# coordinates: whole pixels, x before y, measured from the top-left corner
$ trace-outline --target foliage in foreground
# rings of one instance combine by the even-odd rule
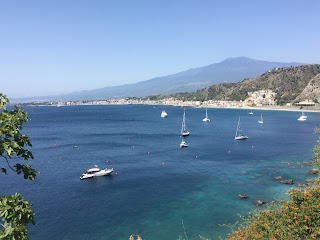
[[[20,196],[21,195],[17,193],[11,196],[4,196],[0,197],[0,217],[4,220],[3,229],[0,230],[0,239],[26,239],[27,234],[27,230],[26,225],[29,223],[35,224],[34,219],[34,214],[29,203]]]
[[[255,214],[250,214],[244,221],[245,225],[240,227],[235,231],[229,235],[227,239],[233,240],[250,239],[309,239],[315,239],[320,237],[320,187],[317,183],[317,185],[303,189],[293,189],[287,192],[290,197],[290,200],[280,201],[280,204],[272,203],[265,209],[261,210],[255,210]]]
[[[8,175],[8,169],[20,175],[22,172],[25,179],[34,180],[38,172],[29,165],[19,163],[17,160],[22,159],[26,161],[33,158],[33,154],[26,148],[32,146],[28,136],[21,133],[22,124],[29,120],[27,113],[22,109],[16,106],[12,111],[7,110],[6,106],[9,102],[8,98],[4,95],[0,93],[0,160],[1,172]],[[23,239],[27,239],[27,224],[31,223],[35,225],[34,218],[34,213],[31,208],[31,205],[18,194],[16,194],[9,196],[0,196],[0,219],[1,217],[0,225],[3,227],[0,230],[0,239],[13,239],[18,240]]]

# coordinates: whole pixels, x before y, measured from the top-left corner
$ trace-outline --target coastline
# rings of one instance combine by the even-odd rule
[[[51,106],[56,107],[73,106],[77,106],[86,105],[84,106],[93,105],[142,105],[165,106],[187,107],[198,108],[215,108],[238,109],[259,110],[270,111],[289,111],[302,112],[300,111],[309,112],[320,112],[320,105],[312,106],[302,106],[283,105],[285,106],[273,105],[249,106],[245,102],[229,101],[211,101],[211,100],[203,102],[197,101],[186,101],[166,99],[162,100],[152,100],[130,99],[111,99],[107,100],[96,100],[74,101],[69,101],[47,102],[35,102],[31,103],[19,104],[17,105],[24,106]]]
[[[263,106],[259,107],[225,107],[223,108],[238,109],[258,110],[271,111],[287,111],[302,112],[300,111],[309,112],[320,112],[320,108],[316,108],[312,109],[305,108],[301,109],[297,107],[281,106]],[[209,106],[208,108],[210,108]]]

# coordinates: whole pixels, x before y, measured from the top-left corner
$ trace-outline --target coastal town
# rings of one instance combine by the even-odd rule
[[[289,103],[284,106],[278,106],[276,99],[276,93],[270,90],[258,90],[260,91],[248,92],[248,96],[245,100],[241,101],[227,101],[217,100],[197,101],[193,101],[179,100],[172,97],[164,98],[160,100],[151,100],[150,98],[144,99],[135,97],[127,98],[116,99],[94,100],[63,101],[38,102],[28,103],[28,105],[47,106],[67,106],[90,105],[127,105],[131,104],[152,105],[164,105],[186,107],[197,107],[220,108],[248,108],[253,107],[262,108],[260,107],[268,108],[277,109],[275,108],[284,109],[282,108],[290,109],[309,108],[314,110],[317,106],[317,104],[311,100],[306,99],[305,101],[300,102],[293,104]]]

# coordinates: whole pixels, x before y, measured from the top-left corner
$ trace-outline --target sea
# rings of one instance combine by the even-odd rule
[[[225,238],[232,230],[237,228],[240,219],[256,208],[255,202],[260,199],[266,203],[288,198],[286,191],[307,179],[315,178],[307,172],[313,167],[301,163],[311,161],[314,147],[319,136],[313,131],[320,121],[320,112],[306,112],[307,120],[303,122],[297,121],[302,112],[261,110],[254,110],[252,115],[247,109],[208,108],[209,122],[202,122],[205,115],[205,108],[186,108],[171,106],[133,105],[96,105],[94,106],[24,107],[31,120],[23,125],[22,132],[30,137],[34,159],[27,162],[39,172],[35,181],[24,180],[22,176],[9,171],[8,175],[0,174],[1,186],[0,194],[7,195],[18,192],[32,204],[35,216],[36,225],[28,225],[28,235],[31,240],[107,240],[127,240],[131,234],[140,236],[144,240],[198,239],[202,236],[209,239]],[[79,178],[83,172],[95,165],[104,168],[114,168],[113,175],[83,180]],[[184,110],[186,114],[186,126],[191,135],[185,138],[189,146],[183,149],[179,148],[182,119]],[[242,133],[249,136],[247,140],[239,141],[233,140],[240,116]],[[285,179],[294,179],[295,185],[287,185],[275,180],[275,176],[281,176]],[[169,114],[167,118],[159,117],[163,109]],[[264,120],[263,125],[257,122],[262,113]],[[240,199],[238,194],[246,194],[248,199]]]

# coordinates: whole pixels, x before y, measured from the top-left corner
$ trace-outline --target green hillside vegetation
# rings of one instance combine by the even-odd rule
[[[178,100],[191,101],[202,101],[213,100],[236,101],[245,100],[248,96],[248,92],[268,89],[274,91],[276,94],[277,105],[293,102],[299,96],[313,78],[320,73],[320,64],[314,64],[312,65],[304,65],[295,67],[281,68],[275,68],[257,77],[243,80],[237,83],[224,83],[216,84],[206,88],[190,93],[179,93],[168,95],[158,95],[144,98],[144,99],[159,100],[168,97],[173,97]],[[315,100],[314,98],[309,100]]]

